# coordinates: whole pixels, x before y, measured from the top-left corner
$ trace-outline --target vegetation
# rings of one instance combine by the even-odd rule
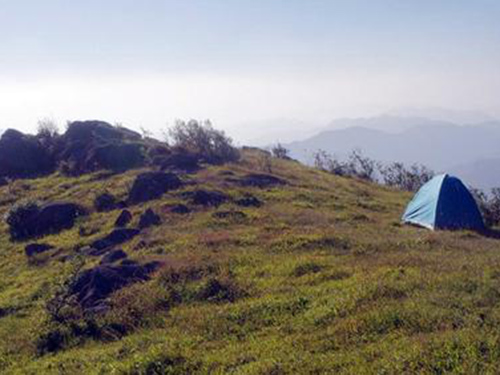
[[[412,194],[369,182],[363,178],[346,178],[278,158],[272,158],[272,174],[287,183],[263,187],[235,183],[260,169],[261,150],[245,149],[238,163],[211,166],[183,176],[183,186],[154,200],[129,207],[135,226],[140,215],[150,208],[161,216],[161,225],[148,228],[120,247],[136,262],[159,261],[163,265],[148,281],[133,283],[112,294],[105,310],[84,310],[68,292],[78,273],[97,265],[101,257],[86,254],[85,247],[108,234],[121,210],[94,212],[78,218],[74,228],[42,238],[56,248],[27,259],[23,251],[26,243],[9,241],[7,223],[0,223],[0,369],[7,374],[280,374],[450,373],[467,374],[496,373],[500,362],[500,256],[497,239],[470,232],[433,232],[399,224],[399,218]],[[124,202],[136,176],[150,169],[142,168],[106,176],[99,172],[70,177],[56,173],[44,178],[17,180],[0,188],[0,213],[6,214],[17,201],[74,201],[91,208],[98,192],[105,192]],[[189,199],[194,189],[223,192],[229,197],[217,207],[193,205]],[[234,202],[250,194],[263,203],[255,206],[237,206]],[[181,204],[190,205],[191,213],[173,214],[168,208]]]
[[[221,164],[227,162],[233,162],[239,160],[239,151],[232,145],[232,139],[225,135],[223,131],[214,129],[209,121],[201,122],[194,120],[186,121],[188,122],[178,120],[173,128],[169,129],[168,134],[168,138],[172,143],[173,146],[186,150],[199,156],[208,163],[213,164]]]

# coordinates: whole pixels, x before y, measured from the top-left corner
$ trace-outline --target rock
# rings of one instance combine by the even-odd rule
[[[235,201],[236,204],[243,207],[260,207],[262,204],[262,202],[257,198],[253,196],[249,195],[246,196]]]
[[[105,237],[92,243],[91,247],[96,250],[99,251],[121,244],[129,241],[139,234],[141,230],[135,229],[130,229],[125,228],[121,229],[115,229],[109,234]]]
[[[101,145],[90,149],[85,160],[86,165],[89,170],[107,169],[116,172],[120,172],[139,167],[144,164],[145,160],[143,146],[138,143],[111,143],[109,144]]]
[[[213,217],[220,219],[224,219],[239,220],[244,219],[248,216],[246,214],[240,211],[220,211],[212,214]]]
[[[25,252],[26,256],[31,257],[31,256],[45,252],[54,248],[54,246],[47,244],[43,244],[33,243],[25,246]]]
[[[127,253],[120,249],[118,249],[112,251],[108,253],[101,259],[100,264],[110,264],[115,262],[121,259],[127,258]]]
[[[128,263],[117,265],[99,265],[93,268],[81,272],[70,286],[70,294],[74,295],[78,303],[86,309],[91,309],[99,306],[110,295],[114,292],[132,283],[149,280],[150,274],[158,268],[160,264],[156,261],[142,265],[135,263]]]
[[[105,122],[99,121],[77,121],[71,123],[64,135],[59,138],[57,149],[57,154],[58,160],[65,163],[64,171],[69,174],[78,174],[95,171],[101,169],[108,169],[114,171],[122,171],[140,166],[145,163],[143,148],[143,143],[141,143],[141,135],[125,128],[113,126]]]
[[[5,186],[9,184],[9,180],[6,177],[0,176],[0,187]]]
[[[161,220],[159,216],[157,214],[156,215],[152,209],[147,209],[141,216],[139,222],[139,229],[143,229],[147,228],[151,226],[156,226],[161,224]]]
[[[94,206],[97,212],[105,212],[109,211],[114,210],[117,206],[116,198],[111,194],[107,192],[100,194],[94,199]]]
[[[242,186],[249,187],[253,187],[264,188],[273,186],[286,184],[286,181],[275,176],[267,174],[250,174],[238,179],[228,179],[228,181],[236,183]]]
[[[192,172],[196,171],[200,169],[199,162],[200,161],[198,156],[194,154],[185,151],[183,152],[175,152],[168,155],[164,155],[156,157],[153,163],[159,166],[163,170],[177,171],[184,172]]]
[[[128,201],[133,204],[147,201],[159,198],[165,193],[170,190],[178,189],[182,184],[179,178],[174,173],[156,172],[147,172],[137,176],[129,193]]]
[[[173,213],[180,214],[187,214],[191,212],[191,209],[185,205],[181,204],[177,204],[169,207],[169,211]]]
[[[9,129],[4,133],[0,139],[0,177],[19,178],[34,177],[50,173],[55,169],[55,162],[52,156],[34,136],[29,136],[15,130]]]
[[[197,191],[184,193],[184,196],[190,198],[193,204],[197,205],[208,206],[218,206],[222,204],[228,200],[228,196],[220,192],[215,191],[197,190]]]
[[[115,222],[114,226],[117,227],[125,227],[130,223],[132,219],[132,215],[130,211],[126,210],[123,210],[118,217]]]
[[[9,229],[12,240],[20,240],[44,236],[45,235],[58,233],[63,230],[72,228],[77,218],[86,214],[85,209],[79,205],[72,203],[51,203],[40,207],[36,204],[32,204],[27,206],[15,208],[9,214],[6,221],[9,225]]]

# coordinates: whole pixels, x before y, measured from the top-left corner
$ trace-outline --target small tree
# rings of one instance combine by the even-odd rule
[[[38,121],[37,133],[37,137],[43,146],[48,148],[49,150],[53,148],[57,139],[59,135],[59,129],[56,122],[53,119],[47,118]]]
[[[280,159],[290,159],[289,154],[289,150],[284,147],[281,143],[277,143],[276,145],[271,148],[271,152],[273,157]]]
[[[483,217],[485,224],[490,227],[493,226],[498,226],[500,223],[500,188],[493,188],[488,196],[483,190],[473,188],[475,189],[471,189],[472,194],[474,197]]]
[[[239,151],[233,146],[233,142],[231,138],[225,135],[223,131],[214,129],[209,121],[201,122],[195,120],[191,120],[187,122],[178,120],[173,128],[169,129],[168,134],[173,146],[181,148],[198,155],[208,163],[213,164],[220,164],[239,160]]]
[[[385,185],[412,192],[416,191],[427,182],[434,177],[435,173],[431,170],[423,165],[415,164],[408,168],[402,162],[395,162],[388,165],[379,165],[379,172]]]

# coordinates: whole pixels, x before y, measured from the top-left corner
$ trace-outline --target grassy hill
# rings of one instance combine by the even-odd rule
[[[79,219],[75,228],[42,239],[56,248],[28,259],[23,251],[26,243],[10,242],[6,223],[0,225],[0,372],[8,374],[217,374],[430,373],[496,373],[500,360],[500,264],[499,241],[470,232],[433,232],[400,225],[398,220],[411,195],[361,181],[333,176],[290,161],[272,159],[272,173],[287,183],[265,188],[242,186],[234,182],[245,174],[259,172],[260,152],[247,149],[238,163],[204,169],[182,177],[185,182],[184,188],[164,194],[162,198],[129,208],[136,223],[140,214],[150,207],[161,217],[162,223],[142,231],[140,235],[119,247],[137,262],[158,261],[162,264],[149,281],[131,284],[112,295],[106,312],[88,314],[69,304],[62,309],[60,322],[50,314],[50,301],[62,293],[75,274],[98,264],[101,257],[84,255],[85,246],[109,233],[120,211],[94,213]],[[57,173],[45,178],[16,181],[0,189],[0,214],[5,214],[14,203],[27,198],[43,201],[73,201],[90,208],[96,195],[104,190],[124,199],[135,176],[144,171],[140,169],[110,176],[97,173],[68,178]],[[169,212],[170,205],[188,202],[188,192],[196,189],[215,190],[234,198],[216,208],[188,204],[193,212],[183,215]],[[240,207],[231,202],[250,193],[264,203],[259,207]]]

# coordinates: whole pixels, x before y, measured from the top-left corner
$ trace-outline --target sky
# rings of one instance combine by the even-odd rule
[[[136,129],[143,127],[158,133],[177,119],[209,119],[240,142],[248,142],[272,130],[275,137],[308,131],[336,118],[371,116],[398,108],[436,107],[480,111],[500,118],[500,0],[117,0],[0,0],[0,129],[12,127],[33,132],[39,119],[50,118],[61,124],[76,119],[101,119],[113,123],[118,122]]]

